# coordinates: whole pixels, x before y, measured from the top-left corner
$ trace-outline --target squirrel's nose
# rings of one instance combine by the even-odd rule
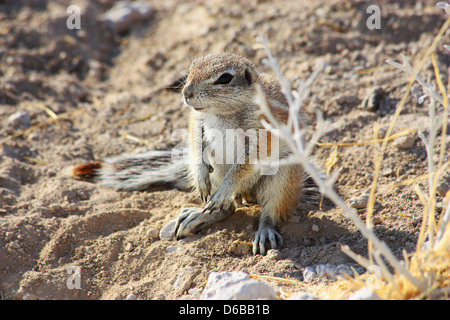
[[[190,98],[191,100],[194,96],[194,91],[191,85],[187,85],[189,86],[185,86],[183,90],[183,94],[184,98],[187,103],[188,103]]]

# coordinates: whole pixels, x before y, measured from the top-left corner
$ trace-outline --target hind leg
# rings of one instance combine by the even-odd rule
[[[269,241],[271,248],[276,249],[282,246],[283,242],[282,236],[277,232],[275,228],[278,222],[285,219],[289,215],[295,211],[299,203],[302,186],[303,171],[301,167],[297,165],[281,166],[275,175],[270,175],[262,176],[255,190],[256,199],[261,208],[261,214],[259,223],[259,227],[255,235],[253,242],[253,253],[266,254],[266,242]]]
[[[211,214],[207,213],[202,214],[203,208],[191,207],[183,208],[180,214],[177,219],[177,223],[175,229],[175,234],[177,239],[183,238],[187,236],[213,224],[224,220],[230,216],[235,210],[235,206],[232,204],[227,210],[223,209],[219,211],[215,211]]]

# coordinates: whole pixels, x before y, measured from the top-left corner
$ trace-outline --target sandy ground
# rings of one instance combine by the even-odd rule
[[[71,179],[62,172],[69,166],[143,148],[169,148],[175,144],[171,136],[175,129],[186,128],[186,111],[178,92],[165,89],[185,74],[191,59],[213,51],[229,50],[251,58],[261,71],[270,71],[262,63],[265,53],[255,39],[261,35],[266,36],[285,76],[295,82],[308,76],[318,60],[325,60],[329,66],[317,78],[305,110],[309,132],[314,128],[316,110],[322,111],[326,119],[339,123],[338,127],[323,138],[321,142],[361,142],[373,140],[375,128],[386,129],[406,87],[407,76],[384,63],[386,59],[400,60],[400,53],[412,58],[431,42],[446,17],[431,1],[377,2],[381,9],[381,29],[369,30],[366,25],[368,3],[363,1],[145,1],[152,9],[152,15],[144,21],[133,24],[130,30],[115,34],[99,26],[98,17],[112,6],[113,0],[77,1],[82,13],[80,30],[66,29],[67,8],[73,1],[7,1],[0,1],[0,208],[0,293],[2,299],[125,299],[130,293],[141,299],[191,299],[204,285],[209,273],[215,271],[247,270],[250,274],[279,277],[303,282],[304,267],[322,264],[357,266],[340,249],[342,244],[363,255],[367,253],[367,241],[338,208],[327,207],[301,210],[278,228],[285,241],[277,259],[251,254],[248,246],[257,228],[259,210],[257,206],[242,207],[228,220],[180,241],[159,239],[155,236],[162,227],[177,216],[185,203],[201,203],[196,195],[176,190],[160,190],[145,192],[122,192]],[[412,143],[401,148],[390,142],[384,159],[378,198],[375,207],[375,232],[400,258],[403,251],[414,251],[421,220],[422,204],[410,185],[393,189],[392,183],[421,176],[427,172],[425,146],[413,132]],[[337,147],[338,160],[332,169],[340,172],[336,185],[346,202],[364,193],[370,185],[373,175],[373,162],[377,144]],[[415,101],[419,90],[409,98],[395,131],[423,128],[428,110]],[[277,285],[279,297],[301,290],[326,298],[328,279],[319,279],[303,286]],[[188,269],[192,274],[187,291],[172,288],[177,276]],[[450,59],[440,46],[436,55],[446,82]],[[316,147],[315,157],[324,166],[334,148]],[[364,99],[377,87],[382,88],[373,108],[364,107]],[[29,114],[14,122],[10,116],[19,111]],[[431,75],[432,65],[426,65],[424,77]]]

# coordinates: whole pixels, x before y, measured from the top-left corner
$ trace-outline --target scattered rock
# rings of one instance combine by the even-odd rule
[[[381,223],[382,221],[380,217],[373,217],[372,219],[372,223],[375,225],[377,225]]]
[[[181,293],[188,290],[189,289],[194,277],[196,273],[194,269],[195,268],[190,267],[179,273],[173,285],[173,287],[177,292]]]
[[[241,241],[234,241],[231,247],[230,248],[230,253],[241,256],[245,255],[250,253],[251,249],[250,245],[246,243],[242,243]]]
[[[384,139],[384,138],[386,135],[388,129],[386,128],[379,128],[377,132],[376,131],[377,135],[377,138],[380,139]]]
[[[312,227],[312,231],[317,232],[319,232],[319,226],[318,226],[315,224],[313,224]]]
[[[282,259],[282,255],[280,251],[281,250],[271,249],[267,251],[267,253],[266,257],[271,260],[278,260]]]
[[[186,250],[182,248],[177,246],[168,246],[166,249],[166,251],[170,253],[173,252],[177,251],[181,251]]]
[[[370,194],[369,190],[366,190],[362,195],[355,197],[351,198],[349,201],[349,205],[353,208],[357,209],[361,209],[366,207],[369,199]]]
[[[125,251],[130,252],[133,250],[133,244],[129,242],[128,242],[125,247]]]
[[[349,298],[349,300],[382,300],[378,295],[377,293],[376,293],[371,289],[367,287],[365,287],[352,294]]]
[[[392,168],[385,168],[381,173],[382,176],[389,176],[393,174],[393,172]]]
[[[305,282],[311,282],[319,277],[317,275],[314,268],[309,266],[305,268],[303,272],[303,278]]]
[[[336,280],[336,279],[345,275],[346,274],[350,276],[353,274],[350,268],[346,265],[340,264],[342,265],[335,266],[330,264],[326,264],[324,265],[320,265],[316,266],[316,272],[318,277],[320,278],[324,278],[332,280]]]
[[[144,3],[140,2],[130,2],[122,1],[117,3],[108,11],[100,16],[99,20],[110,28],[112,32],[116,34],[129,31],[132,27],[135,24],[149,18],[153,12],[150,6]]]
[[[147,237],[154,239],[158,238],[159,234],[159,231],[157,229],[153,228],[149,228],[146,233]]]
[[[18,249],[21,248],[21,247],[18,241],[13,241],[10,243],[10,247],[14,249]]]
[[[137,296],[132,293],[130,294],[126,297],[126,300],[137,300]]]
[[[441,195],[443,198],[450,189],[450,173],[446,173],[440,178],[436,187],[436,191],[440,197]]]
[[[350,106],[357,105],[360,103],[360,99],[357,96],[353,95],[342,95],[338,97],[336,101],[339,105],[345,105]]]
[[[174,220],[172,220],[160,230],[159,234],[159,238],[162,239],[170,239],[174,237],[175,233],[175,228],[177,221],[175,218]]]
[[[194,300],[198,300],[200,297],[203,289],[201,288],[192,288],[188,290],[188,294],[192,295],[191,296],[191,299]]]
[[[372,89],[368,95],[363,101],[361,105],[362,109],[364,109],[372,112],[378,110],[380,105],[381,100],[383,97],[384,93],[381,87],[376,87]]]
[[[396,139],[393,145],[397,148],[402,149],[408,149],[412,147],[415,141],[415,137],[413,136],[405,136],[401,137],[398,137],[400,138]]]
[[[318,299],[315,295],[305,292],[298,292],[300,293],[296,293],[290,296],[289,297],[287,300],[318,300]]]
[[[231,272],[212,272],[209,276],[206,286],[200,297],[200,300],[243,300],[266,299],[275,299],[276,295],[275,290],[268,284],[250,278],[247,273],[240,271],[233,271]]]
[[[29,113],[25,111],[18,111],[8,117],[8,121],[11,126],[16,129],[22,127],[29,127],[31,124],[31,118]]]

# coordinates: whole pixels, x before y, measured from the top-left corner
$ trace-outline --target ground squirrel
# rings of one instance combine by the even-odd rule
[[[177,239],[185,237],[191,233],[225,219],[233,213],[239,200],[243,198],[251,199],[261,206],[261,212],[259,226],[253,241],[253,253],[266,254],[266,241],[274,249],[280,247],[283,241],[282,237],[275,229],[276,224],[295,211],[302,198],[305,176],[301,166],[297,164],[281,164],[274,174],[262,174],[260,165],[250,158],[252,148],[258,150],[264,147],[269,155],[274,152],[272,142],[274,135],[265,131],[265,139],[259,139],[259,132],[263,132],[259,107],[255,100],[259,85],[273,114],[278,121],[286,123],[288,116],[288,109],[286,100],[277,81],[263,73],[259,73],[252,62],[245,58],[235,54],[222,52],[210,54],[192,61],[182,93],[185,104],[190,110],[189,130],[190,134],[189,161],[183,163],[172,160],[170,151],[150,151],[136,155],[125,155],[107,159],[99,163],[92,163],[74,167],[73,173],[76,177],[119,189],[136,190],[165,185],[185,189],[188,183],[197,191],[206,203],[205,208],[184,208],[178,218],[175,232]],[[282,140],[278,142],[276,149],[278,158],[284,158],[289,154],[289,150]],[[256,132],[258,139],[249,139],[248,131]],[[230,156],[229,150],[241,149]],[[227,135],[230,131],[235,135],[231,140]],[[218,161],[217,151],[221,153],[222,161]],[[240,138],[244,140],[244,144],[236,144]],[[262,146],[261,140],[265,142],[266,146]]]

